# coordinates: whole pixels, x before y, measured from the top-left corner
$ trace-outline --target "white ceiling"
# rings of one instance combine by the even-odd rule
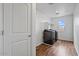
[[[55,3],[51,4],[45,3],[37,3],[37,11],[39,11],[48,17],[59,17],[72,14],[73,13],[75,4],[73,3]],[[60,14],[56,14],[56,12],[58,13]]]

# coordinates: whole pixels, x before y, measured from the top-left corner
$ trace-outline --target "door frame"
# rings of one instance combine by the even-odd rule
[[[36,56],[36,29],[35,31],[36,25],[35,27],[36,23],[36,3],[32,3],[32,56]]]

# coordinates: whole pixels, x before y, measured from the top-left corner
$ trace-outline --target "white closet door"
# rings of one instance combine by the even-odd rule
[[[21,3],[17,3],[15,4],[4,4],[4,55],[8,55],[11,56],[9,55],[16,56],[26,56],[31,55],[31,28],[32,30],[31,25],[31,20],[32,22],[31,17],[31,4],[26,3],[26,4]]]

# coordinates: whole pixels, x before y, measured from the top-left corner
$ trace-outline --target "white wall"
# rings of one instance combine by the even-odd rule
[[[73,27],[72,29],[73,25],[72,27],[73,23],[72,15],[67,15],[69,16],[65,16],[56,18],[52,18],[51,21],[53,25],[54,23],[55,27],[53,29],[57,30],[58,32],[58,39],[70,41],[73,41]],[[61,31],[59,28],[58,22],[59,20],[63,20],[65,24],[64,29],[64,31]]]
[[[49,27],[47,26],[49,21],[48,19],[44,14],[37,10],[36,21],[36,36],[37,40],[36,38],[36,44],[37,46],[42,43],[43,43],[43,30]]]
[[[73,27],[72,29],[73,25],[73,22],[72,15],[65,16],[61,17],[53,18],[51,19],[49,18],[45,15],[39,11],[37,10],[36,23],[36,35],[37,39],[36,40],[36,44],[37,46],[43,42],[43,37],[42,39],[43,35],[43,30],[48,28],[48,26],[47,26],[49,22],[53,23],[57,26],[58,25],[57,22],[62,19],[65,21],[65,27],[64,32],[60,32],[59,30],[58,36],[59,34],[59,39],[70,41],[73,41]],[[56,28],[54,29],[58,30],[60,29]]]
[[[74,18],[73,16],[74,20],[74,43],[76,50],[79,56],[79,4],[77,4],[75,8],[74,15],[73,14]]]

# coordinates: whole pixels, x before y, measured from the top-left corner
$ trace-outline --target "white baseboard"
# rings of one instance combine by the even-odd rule
[[[45,43],[42,44],[53,46],[52,45]]]
[[[78,50],[74,42],[74,46],[76,51],[79,57],[79,55]]]
[[[39,46],[40,44],[44,44],[44,42],[39,42],[41,43],[36,44],[36,46]],[[61,39],[57,39],[60,40],[70,41],[74,41],[73,40],[69,40]]]
[[[44,42],[41,42],[36,45],[37,46],[38,46]]]
[[[57,39],[60,40],[71,41],[73,42],[73,40],[69,40],[63,39]]]

